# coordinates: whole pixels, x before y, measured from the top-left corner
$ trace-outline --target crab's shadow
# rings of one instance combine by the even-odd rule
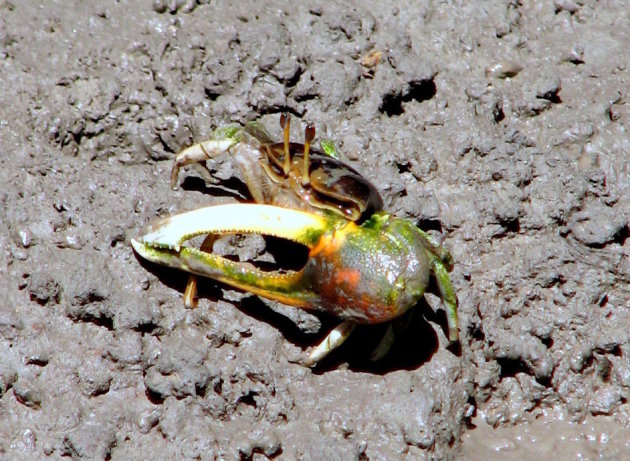
[[[182,190],[199,192],[214,197],[228,197],[235,198],[239,200],[251,200],[249,191],[246,184],[239,178],[235,176],[219,180],[215,179],[212,175],[205,171],[200,167],[193,169],[199,176],[186,176],[179,186]]]
[[[439,344],[435,323],[442,323],[436,320],[436,316],[424,298],[413,307],[399,319],[392,320],[395,334],[391,347],[385,356],[376,361],[372,360],[371,356],[378,347],[381,340],[385,334],[390,323],[375,325],[359,325],[345,343],[318,364],[314,369],[314,373],[322,373],[345,366],[352,370],[382,375],[399,370],[415,370],[430,360],[437,351]],[[332,319],[331,328],[338,324],[340,320]]]
[[[445,333],[447,329],[446,315],[441,311],[435,313],[423,298],[401,318],[402,328],[397,328],[393,344],[385,356],[377,361],[371,360],[371,355],[377,348],[387,329],[389,323],[374,325],[359,325],[343,344],[332,352],[313,368],[314,373],[320,374],[347,366],[351,370],[383,375],[392,371],[417,369],[432,358],[440,346],[435,328],[442,328]],[[340,323],[339,319],[326,314],[315,313],[321,322],[321,327],[317,333],[308,333],[303,331],[289,318],[271,309],[258,296],[251,296],[234,305],[242,312],[258,321],[267,323],[282,333],[285,340],[302,349],[302,355],[306,359],[310,348],[322,341],[328,333]]]

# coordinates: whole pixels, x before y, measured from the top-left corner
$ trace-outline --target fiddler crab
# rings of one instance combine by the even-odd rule
[[[458,342],[457,299],[448,274],[454,265],[450,253],[408,220],[392,216],[383,210],[383,201],[376,188],[353,168],[339,160],[332,142],[321,141],[322,151],[311,146],[316,131],[312,125],[306,126],[304,144],[289,142],[290,118],[284,113],[280,119],[284,140],[275,143],[259,124],[251,123],[241,127],[228,127],[216,132],[213,138],[191,146],[176,156],[171,176],[171,185],[176,188],[180,167],[195,164],[227,154],[237,166],[255,203],[241,203],[205,207],[162,219],[150,225],[131,245],[139,256],[159,264],[191,273],[184,295],[184,303],[189,307],[195,307],[198,276],[205,276],[265,298],[303,309],[328,312],[343,320],[311,353],[305,364],[313,366],[345,341],[357,324],[374,324],[396,319],[417,303],[434,275],[447,314],[448,338],[452,343]],[[264,271],[247,262],[237,262],[213,253],[213,243],[220,235],[252,233],[278,237],[306,246],[309,251],[307,262],[301,270]],[[391,322],[372,358],[377,359],[385,355],[394,340]],[[199,248],[184,243],[200,235],[207,236]]]

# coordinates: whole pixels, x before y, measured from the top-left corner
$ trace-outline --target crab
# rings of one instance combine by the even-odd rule
[[[131,244],[141,258],[191,273],[184,295],[184,304],[190,308],[196,305],[197,276],[204,276],[259,296],[303,309],[328,312],[342,320],[309,355],[304,364],[312,367],[344,342],[358,324],[376,324],[397,319],[420,300],[434,275],[447,316],[448,338],[451,343],[458,343],[457,299],[449,276],[454,264],[450,253],[409,220],[396,217],[383,210],[383,201],[377,189],[356,170],[340,160],[332,142],[322,141],[320,151],[311,146],[316,131],[312,125],[306,125],[304,144],[289,142],[290,118],[284,113],[280,118],[284,141],[276,143],[256,122],[240,127],[231,126],[217,131],[213,138],[191,146],[176,156],[171,175],[171,185],[176,188],[181,167],[192,164],[205,165],[204,161],[228,154],[236,165],[255,203],[237,203],[205,207],[162,219],[148,226]],[[213,244],[218,236],[251,233],[277,237],[301,244],[308,249],[308,259],[302,269],[265,271],[248,262],[237,262],[213,253]],[[372,358],[377,360],[386,354],[393,341],[391,322]],[[206,235],[199,247],[190,244],[191,238]]]

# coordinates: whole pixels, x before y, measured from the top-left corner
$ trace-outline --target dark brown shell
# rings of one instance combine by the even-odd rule
[[[310,183],[305,186],[296,183],[295,191],[302,199],[317,208],[333,209],[346,218],[360,222],[383,208],[383,201],[376,187],[351,166],[316,149],[310,149],[309,156],[309,173]],[[283,143],[261,145],[261,150],[265,153],[271,168],[278,177],[283,177],[289,180],[291,176],[298,179],[302,176],[304,145],[299,143],[290,143],[290,152],[292,164],[288,179],[283,172],[284,148]]]

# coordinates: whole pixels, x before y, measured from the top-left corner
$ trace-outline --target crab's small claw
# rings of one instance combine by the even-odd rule
[[[177,189],[179,171],[183,166],[202,162],[218,156],[228,151],[236,143],[235,139],[228,138],[218,140],[212,139],[191,146],[179,153],[176,157],[172,168],[170,181],[172,189]]]

